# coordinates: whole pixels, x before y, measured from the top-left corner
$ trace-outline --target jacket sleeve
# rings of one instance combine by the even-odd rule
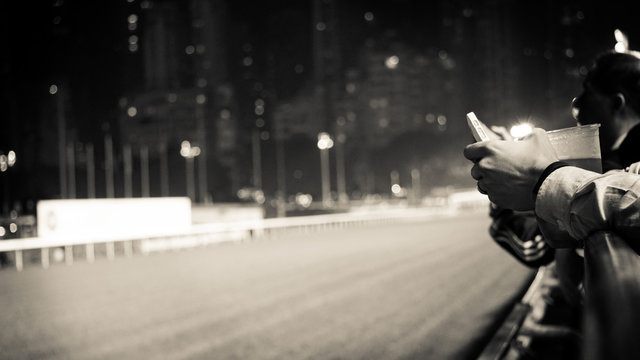
[[[563,167],[551,173],[544,181],[537,194],[535,207],[536,215],[539,220],[542,233],[549,239],[558,238],[557,243],[550,244],[555,247],[582,247],[582,240],[592,233],[601,230],[613,231],[624,237],[640,239],[640,175],[620,170],[610,171],[604,174],[600,174],[574,167]]]

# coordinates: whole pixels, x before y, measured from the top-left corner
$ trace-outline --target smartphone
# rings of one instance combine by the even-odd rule
[[[466,116],[468,125],[472,133],[474,138],[477,142],[489,140],[491,139],[491,135],[493,132],[483,123],[478,119],[474,112],[470,112],[466,114]]]

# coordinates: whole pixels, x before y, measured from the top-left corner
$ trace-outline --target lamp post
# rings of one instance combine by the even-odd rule
[[[63,93],[60,90],[56,84],[49,86],[49,92],[51,95],[55,95],[56,119],[57,127],[58,149],[58,173],[60,192],[60,197],[64,199],[68,197],[67,189],[67,185],[66,142],[66,125],[64,103]]]
[[[255,189],[262,190],[262,182],[261,145],[260,131],[258,128],[254,128],[252,134],[252,163],[253,181],[253,185]]]
[[[105,174],[106,196],[108,198],[115,198],[114,173],[114,166],[113,143],[112,136],[108,133],[104,135],[105,161]]]
[[[66,159],[67,167],[67,173],[68,185],[67,192],[68,190],[67,197],[71,199],[76,198],[76,180],[75,169],[76,165],[75,154],[75,142],[71,142],[66,145],[66,151],[67,161]]]
[[[200,155],[201,149],[197,146],[192,146],[189,141],[186,140],[181,143],[180,155],[185,158],[186,168],[186,185],[187,195],[191,200],[191,201],[195,202],[195,179],[194,158]]]
[[[149,150],[147,145],[141,145],[139,150],[140,154],[140,167],[141,189],[141,197],[150,197],[150,189],[149,166]]]
[[[422,197],[421,192],[421,173],[419,169],[417,168],[412,168],[411,170],[412,188],[412,200],[415,205],[420,204],[421,198]]]
[[[157,150],[159,154],[160,158],[161,188],[161,196],[165,197],[169,196],[169,172],[168,157],[166,140],[163,140],[158,146]]]
[[[322,198],[323,206],[331,206],[330,185],[330,179],[329,156],[329,150],[333,147],[334,143],[332,139],[329,134],[325,132],[318,133],[318,139],[317,146],[320,151],[321,165]]]
[[[87,143],[86,146],[86,163],[87,193],[87,197],[92,199],[96,197],[95,180],[95,166],[94,151],[94,147],[93,143]]]
[[[122,150],[122,155],[124,166],[124,197],[129,198],[133,197],[133,183],[132,179],[133,175],[132,152],[132,147],[128,144],[124,144]]]
[[[346,189],[345,169],[344,152],[344,144],[346,140],[346,136],[343,132],[337,135],[336,148],[336,168],[337,184],[338,200],[341,205],[345,205],[348,201],[348,197]]]

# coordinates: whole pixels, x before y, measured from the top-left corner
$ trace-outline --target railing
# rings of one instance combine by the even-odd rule
[[[585,240],[584,257],[585,274],[584,281],[584,299],[582,332],[579,339],[582,343],[580,358],[585,360],[640,359],[640,254],[625,239],[608,232],[597,232]],[[538,271],[535,279],[524,297],[516,305],[478,358],[484,360],[498,360],[528,358],[538,358],[536,351],[541,350],[528,348],[531,340],[524,344],[518,337],[528,335],[545,339],[537,344],[549,343],[549,338],[556,338],[560,343],[572,338],[565,333],[536,330],[535,326],[544,312],[544,306],[535,311],[536,304],[532,299],[543,299],[540,284],[546,276],[547,268],[543,266]],[[560,329],[564,328],[552,325],[546,325],[546,330]],[[527,316],[534,320],[527,325],[523,325]],[[579,354],[573,354],[573,350],[568,350],[571,359]],[[543,349],[545,355],[553,350]],[[570,349],[572,344],[565,344]],[[546,301],[538,302],[546,305]]]
[[[587,360],[620,359],[640,359],[640,257],[629,245],[626,240],[608,232],[599,232],[588,238],[585,243],[585,297],[583,358]],[[640,239],[631,239],[636,241]]]
[[[95,258],[95,245],[105,245],[107,259],[115,258],[115,245],[119,244],[123,249],[125,256],[132,256],[134,252],[134,242],[140,243],[139,251],[146,256],[149,252],[201,246],[219,242],[252,239],[269,235],[280,230],[298,230],[302,232],[316,231],[375,223],[392,222],[420,219],[433,219],[450,216],[456,213],[456,209],[452,209],[445,207],[436,208],[420,208],[385,210],[356,213],[348,213],[321,215],[293,217],[194,225],[187,232],[170,234],[160,234],[132,237],[100,237],[93,234],[80,238],[25,238],[0,241],[0,252],[14,252],[15,266],[18,271],[22,270],[24,265],[23,256],[23,251],[30,250],[40,250],[41,263],[43,268],[48,268],[50,260],[49,250],[53,248],[63,248],[65,262],[69,265],[73,263],[73,246],[84,246],[87,262],[93,262]]]

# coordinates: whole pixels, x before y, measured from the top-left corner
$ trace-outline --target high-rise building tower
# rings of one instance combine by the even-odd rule
[[[141,174],[154,168],[148,162],[155,163],[159,174],[159,188],[151,191],[152,195],[189,195],[194,201],[201,202],[227,198],[234,186],[236,168],[235,159],[236,131],[233,87],[228,82],[227,75],[225,33],[225,2],[221,0],[191,0],[187,2],[167,0],[155,2],[143,1],[139,3],[139,13],[129,13],[126,24],[131,32],[128,38],[130,55],[137,56],[143,75],[143,85],[138,87],[137,91],[121,99],[122,112],[120,126],[125,146],[130,146],[133,154],[139,149],[141,169]]]

